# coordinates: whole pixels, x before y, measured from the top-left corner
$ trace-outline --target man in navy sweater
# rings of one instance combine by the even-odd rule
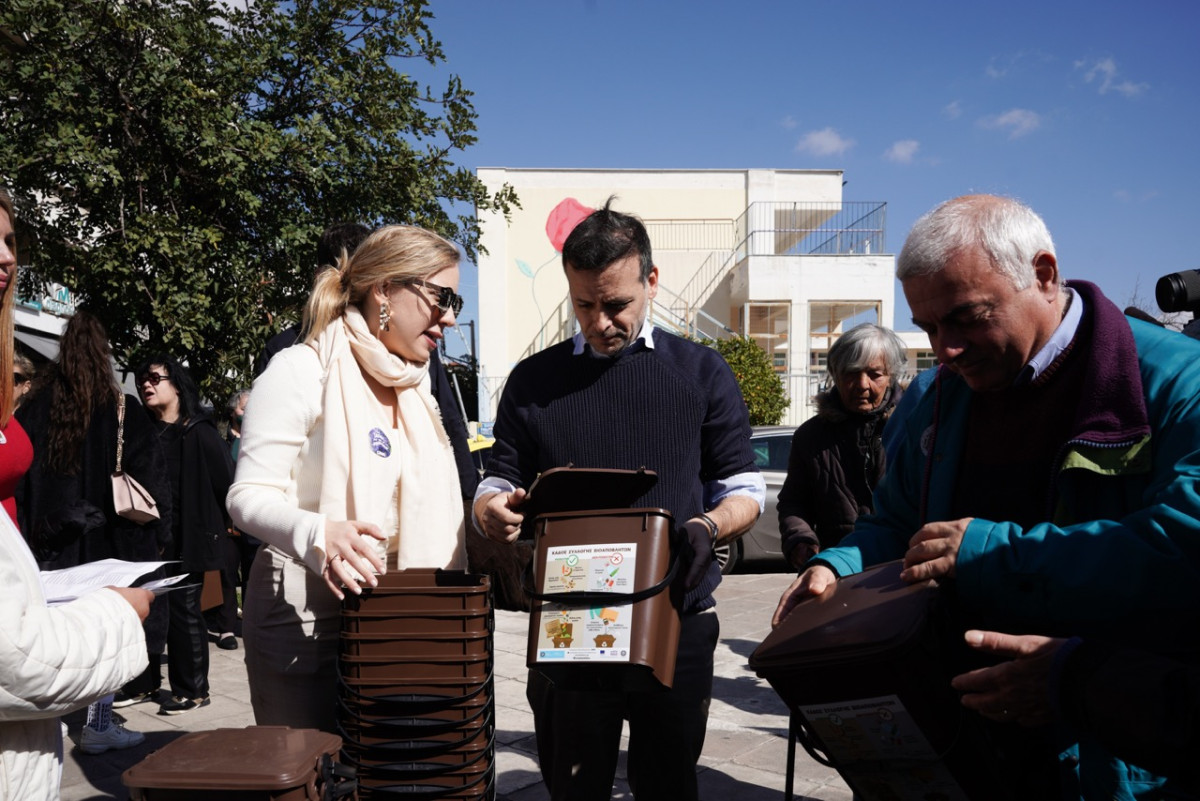
[[[628,776],[635,798],[697,799],[696,765],[703,746],[712,684],[713,654],[720,631],[711,594],[721,579],[712,551],[717,542],[730,542],[751,526],[762,509],[766,488],[753,460],[747,410],[732,371],[716,351],[653,328],[648,317],[658,280],[645,227],[636,218],[610,210],[608,203],[578,225],[563,245],[564,266],[580,333],[519,363],[508,378],[497,414],[489,469],[475,496],[474,513],[480,532],[493,539],[512,542],[520,532],[527,489],[540,472],[560,466],[655,470],[659,481],[634,505],[668,509],[681,527],[685,563],[682,627],[673,688],[664,692],[570,691],[556,687],[537,671],[530,672],[527,694],[534,715],[541,770],[552,799],[610,799],[623,720],[630,723]]]

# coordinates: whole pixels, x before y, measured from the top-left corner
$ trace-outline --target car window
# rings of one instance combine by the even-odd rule
[[[786,471],[788,466],[788,458],[790,450],[791,434],[781,434],[752,439],[752,449],[754,454],[755,466],[761,470]]]

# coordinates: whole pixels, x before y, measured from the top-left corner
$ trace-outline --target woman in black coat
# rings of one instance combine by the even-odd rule
[[[232,480],[234,463],[212,419],[201,410],[195,385],[186,370],[173,358],[164,354],[146,360],[136,372],[138,387],[164,453],[173,506],[172,547],[169,558],[181,560],[190,588],[169,592],[168,676],[173,696],[160,704],[160,714],[177,715],[209,704],[209,658],[207,628],[199,605],[204,572],[223,567],[223,542],[229,527],[224,500]]]
[[[884,473],[885,461],[882,440],[883,428],[900,394],[899,383],[906,361],[904,343],[889,329],[868,323],[859,325],[842,334],[828,352],[827,361],[831,387],[817,396],[818,414],[799,427],[793,436],[787,476],[777,498],[782,553],[797,570],[823,548],[832,547],[853,528],[858,515],[871,512],[873,490]]]
[[[47,367],[16,413],[34,446],[34,461],[16,491],[20,527],[43,570],[66,568],[110,558],[139,562],[160,561],[170,541],[171,504],[163,457],[152,428],[135,398],[121,395],[111,365],[108,337],[99,321],[85,310],[77,310],[62,335],[58,359]],[[159,519],[141,525],[118,515],[114,509],[111,476],[116,468],[119,403],[125,403],[122,469],[148,491],[158,504]],[[112,696],[92,704],[79,745],[88,754],[137,745],[144,737],[111,722]],[[165,603],[153,604],[145,625],[150,665],[141,680],[151,681],[166,640],[167,612]]]

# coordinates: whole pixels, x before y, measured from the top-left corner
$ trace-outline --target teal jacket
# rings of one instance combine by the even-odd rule
[[[1073,432],[1064,435],[1058,467],[1047,503],[1049,522],[1025,528],[1010,522],[975,519],[967,526],[959,551],[953,587],[968,624],[1011,632],[1083,637],[1132,644],[1157,652],[1197,649],[1200,631],[1200,342],[1125,316],[1088,282],[1071,283],[1086,303],[1082,326],[1093,326],[1088,376]],[[904,557],[910,537],[926,522],[949,520],[971,392],[961,378],[943,368],[903,422],[888,469],[874,496],[875,513],[861,518],[839,547],[821,552],[816,558],[843,577],[875,564]],[[1114,760],[1089,746],[1085,739],[1063,764],[1079,759],[1076,789],[1068,776],[1063,797],[1131,799],[1159,795],[1163,780]]]

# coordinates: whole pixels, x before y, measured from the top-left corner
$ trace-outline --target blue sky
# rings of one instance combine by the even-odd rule
[[[1165,273],[1200,267],[1200,173],[1197,146],[1200,111],[1200,5],[1190,0],[1123,2],[898,2],[643,0],[434,0],[432,29],[445,48],[447,65],[475,94],[480,143],[457,157],[462,165],[518,167],[843,169],[846,200],[888,202],[888,250],[898,252],[914,219],[944,199],[972,191],[1018,196],[1043,215],[1054,236],[1064,276],[1093,280],[1121,307],[1136,295],[1153,310],[1155,281]],[[473,318],[476,272],[468,266],[461,281],[470,303],[462,319]],[[896,328],[913,329],[899,289]]]

